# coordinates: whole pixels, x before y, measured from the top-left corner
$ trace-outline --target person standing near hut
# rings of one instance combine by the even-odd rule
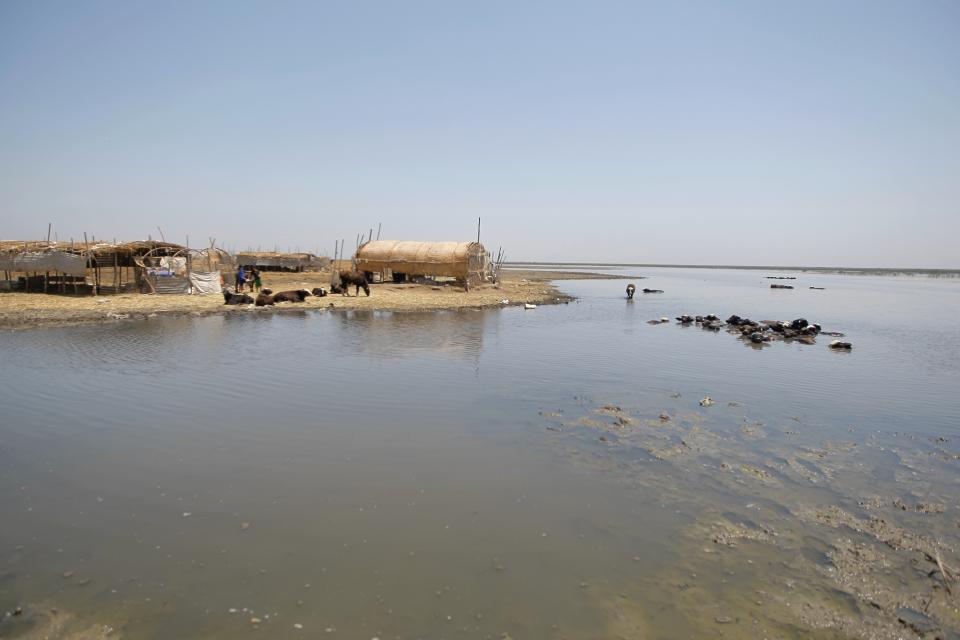
[[[245,280],[245,271],[243,265],[239,265],[236,273],[235,284],[235,291],[239,293],[243,292],[243,288]]]
[[[261,278],[261,274],[260,270],[255,267],[252,267],[251,292],[259,292],[261,288],[262,284]]]

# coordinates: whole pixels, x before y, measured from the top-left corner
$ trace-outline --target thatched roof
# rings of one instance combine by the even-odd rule
[[[302,269],[312,264],[316,257],[314,254],[304,252],[298,253],[241,251],[236,254],[236,264],[251,265],[259,267],[278,267],[290,269]]]
[[[355,261],[358,269],[366,271],[380,271],[386,269],[399,273],[460,277],[466,277],[468,273],[482,268],[482,260],[486,253],[482,245],[475,242],[457,242],[453,241],[437,242],[403,241],[375,240],[362,245],[356,252]]]
[[[137,241],[122,243],[96,242],[89,245],[89,252],[92,256],[116,254],[122,256],[144,255],[152,251],[156,253],[169,254],[186,251],[186,247],[179,244],[151,240],[147,241]],[[0,242],[0,252],[15,253],[56,251],[79,254],[87,252],[87,244],[75,242],[48,242],[44,240],[34,241],[7,240]]]
[[[310,260],[316,257],[314,254],[303,252],[286,253],[282,252],[243,251],[239,251],[236,255],[255,258],[288,258],[306,260]]]

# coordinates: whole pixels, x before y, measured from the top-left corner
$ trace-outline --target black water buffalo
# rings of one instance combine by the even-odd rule
[[[224,298],[224,304],[229,305],[235,305],[254,304],[254,299],[248,295],[240,293],[234,293],[225,289],[222,291]]]
[[[267,288],[263,288],[260,292],[257,297],[255,303],[256,306],[270,306],[274,305],[274,301],[272,295],[272,290]]]
[[[312,289],[311,294],[317,297],[326,297],[328,294],[326,290],[320,287],[319,287]]]
[[[369,283],[364,273],[352,271],[342,271],[339,273],[341,290],[342,295],[349,296],[349,287],[352,285],[356,287],[355,295],[359,296],[359,290],[362,288],[367,296],[370,296]]]
[[[642,293],[646,294],[653,293],[661,293],[665,292],[663,290],[655,289],[644,288],[643,290],[642,288]]]
[[[633,299],[636,289],[635,285],[631,283],[627,285],[626,290],[627,299],[629,300]]]
[[[271,297],[274,303],[285,302],[290,302],[297,303],[304,302],[305,298],[311,295],[309,291],[303,289],[299,290],[284,291],[275,294]]]

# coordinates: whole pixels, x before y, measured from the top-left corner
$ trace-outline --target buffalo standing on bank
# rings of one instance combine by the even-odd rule
[[[364,273],[353,271],[341,271],[339,275],[340,279],[340,286],[342,295],[349,296],[349,286],[356,286],[355,296],[359,296],[359,292],[361,288],[365,291],[366,296],[370,297],[370,292],[369,283]]]

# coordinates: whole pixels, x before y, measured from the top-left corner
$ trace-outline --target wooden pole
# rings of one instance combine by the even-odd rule
[[[90,270],[91,261],[90,250],[86,232],[84,232],[85,253],[86,259],[86,270]],[[95,278],[94,290],[94,294],[96,294],[96,280]]]
[[[381,235],[382,222],[381,221],[378,225],[377,236],[377,240],[379,240]]]
[[[331,266],[331,284],[333,284],[335,275],[337,272],[337,259],[338,243],[339,241],[335,239],[335,245],[333,253],[332,261]]]
[[[477,241],[478,245],[480,242],[480,233],[481,223],[481,219],[482,218],[478,217],[478,222]]]
[[[50,238],[52,227],[52,222],[48,224],[47,243],[48,247],[50,243]]]

